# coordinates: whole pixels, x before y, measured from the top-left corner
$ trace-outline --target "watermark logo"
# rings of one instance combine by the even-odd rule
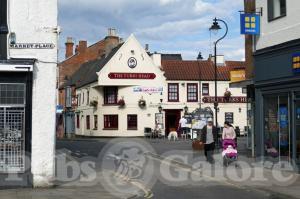
[[[154,150],[150,144],[141,139],[114,139],[105,146],[100,155],[99,158],[101,161],[102,176],[103,178],[101,182],[104,187],[108,191],[112,194],[117,196],[125,194],[142,194],[139,192],[143,191],[145,195],[151,189],[155,182],[154,167],[154,163],[152,159],[146,157],[145,153],[153,153]]]

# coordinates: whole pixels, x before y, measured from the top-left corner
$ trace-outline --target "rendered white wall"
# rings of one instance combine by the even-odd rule
[[[268,22],[268,13],[267,0],[256,0],[256,7],[258,8],[263,7],[263,15],[261,18],[261,35],[257,39],[257,43],[256,48],[257,50],[282,43],[300,38],[300,23],[299,19],[300,15],[300,2],[297,0],[286,0],[287,10],[287,14],[286,16],[276,20]]]
[[[57,47],[53,49],[22,49],[9,49],[9,58],[33,58],[37,59],[33,72],[32,117],[32,156],[31,171],[33,175],[33,182],[35,187],[51,186],[51,180],[53,180],[54,174],[55,134],[56,81],[57,51]],[[15,32],[16,34],[17,43],[52,43],[57,46],[57,35],[56,31],[57,25],[57,0],[9,0],[9,27],[11,32]]]

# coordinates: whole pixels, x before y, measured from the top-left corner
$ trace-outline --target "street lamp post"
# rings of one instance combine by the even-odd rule
[[[215,84],[215,98],[214,102],[215,116],[215,124],[218,130],[218,116],[217,118],[218,110],[218,105],[217,88],[217,82],[218,76],[217,71],[218,73],[217,66],[217,46],[218,42],[225,38],[227,36],[228,30],[228,26],[226,22],[220,19],[215,18],[213,21],[213,25],[211,26],[209,30],[213,32],[217,33],[221,28],[218,23],[219,22],[225,23],[224,24],[226,28],[225,34],[220,38],[214,42],[214,66],[215,78],[214,76]]]

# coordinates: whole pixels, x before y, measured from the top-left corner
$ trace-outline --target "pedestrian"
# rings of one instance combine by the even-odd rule
[[[235,140],[236,138],[236,133],[232,125],[227,121],[225,121],[223,130],[222,134],[222,138],[223,140],[228,139]]]
[[[206,159],[209,163],[214,164],[214,160],[213,155],[215,147],[215,144],[217,140],[217,128],[213,125],[213,121],[212,118],[208,118],[206,127],[205,125],[201,132],[201,137],[200,141],[204,144],[204,151]]]
[[[185,134],[187,129],[187,120],[183,115],[179,122],[180,133]]]

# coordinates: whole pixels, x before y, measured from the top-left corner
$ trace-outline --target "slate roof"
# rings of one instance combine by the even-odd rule
[[[209,81],[213,81],[214,79],[215,70],[214,66],[214,62],[207,60],[203,61],[199,61],[193,60],[195,61],[175,60],[162,60],[162,69],[165,73],[165,77],[169,80],[182,80],[193,81],[198,80]],[[226,61],[224,66],[218,66],[218,81],[230,81],[230,71],[240,69],[245,69],[245,63],[243,62],[230,61]]]
[[[99,59],[84,63],[71,77],[67,82],[66,84],[61,87],[70,86],[74,86],[77,88],[79,88],[91,83],[96,82],[98,81],[98,77],[97,72],[99,72],[108,62],[115,54],[120,48],[123,44],[123,43],[119,45],[112,50],[107,57]]]

